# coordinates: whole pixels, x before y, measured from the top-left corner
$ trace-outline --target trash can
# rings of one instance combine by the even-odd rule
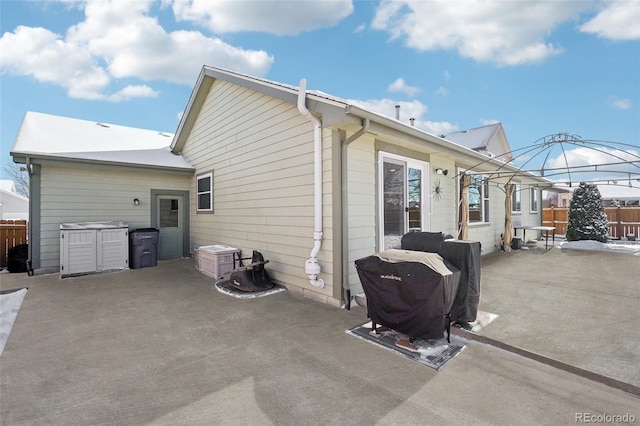
[[[28,244],[21,244],[8,249],[7,258],[7,268],[10,273],[14,273],[27,272],[28,270],[27,260],[28,260]]]
[[[157,258],[159,234],[159,230],[155,228],[142,228],[130,231],[130,253],[131,257],[130,262],[130,269],[136,269],[157,266]]]

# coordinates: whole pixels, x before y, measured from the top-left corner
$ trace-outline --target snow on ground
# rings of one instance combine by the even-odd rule
[[[635,255],[640,256],[640,244],[633,242],[623,241],[612,243],[605,243],[589,240],[581,241],[562,242],[558,245],[563,249],[573,249],[597,251],[601,251],[625,253],[629,253]]]

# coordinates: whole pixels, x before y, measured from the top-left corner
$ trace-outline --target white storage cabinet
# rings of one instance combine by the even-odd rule
[[[196,249],[196,266],[197,270],[204,274],[216,279],[220,279],[229,274],[234,268],[234,253],[240,253],[240,250],[236,248],[224,245],[209,245],[207,246],[201,246]]]
[[[115,270],[122,270],[128,268],[129,259],[128,224],[124,222],[112,221],[108,222],[94,222],[64,223],[60,224],[60,273],[62,277]]]

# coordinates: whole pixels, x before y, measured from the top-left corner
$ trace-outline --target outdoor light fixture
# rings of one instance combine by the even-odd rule
[[[136,206],[140,205],[140,200],[138,198],[134,198],[133,203]]]
[[[446,176],[448,174],[448,170],[446,169],[438,168],[435,170],[437,175],[442,175]]]

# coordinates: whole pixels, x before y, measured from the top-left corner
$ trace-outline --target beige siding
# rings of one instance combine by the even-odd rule
[[[348,255],[349,273],[348,280],[349,286],[353,293],[358,293],[363,290],[354,265],[355,260],[376,253],[376,156],[374,140],[365,135],[348,146],[348,221],[349,251]]]
[[[456,168],[453,160],[432,155],[430,165],[430,186],[429,190],[431,207],[431,217],[430,228],[431,232],[441,232],[455,236],[457,236],[457,231],[458,225],[457,220],[458,188],[457,190],[458,180],[456,177]],[[434,171],[438,168],[449,170],[447,176],[441,175],[437,175]],[[440,198],[434,196],[434,187],[439,180],[440,188]]]
[[[200,213],[196,212],[196,196],[191,196],[191,241],[192,249],[202,245],[224,244],[240,248],[246,257],[255,249],[261,251],[270,262],[268,268],[273,278],[291,288],[312,298],[337,303],[332,299],[334,280],[332,260],[331,139],[329,130],[323,133],[323,191],[324,241],[318,257],[323,271],[320,277],[326,282],[323,289],[312,287],[304,270],[304,265],[313,245],[314,219],[313,139],[312,124],[298,112],[296,106],[223,81],[215,81],[186,141],[183,154],[197,169],[197,174],[213,171],[214,181],[214,213]],[[196,178],[191,182],[191,192],[195,194]]]
[[[41,169],[41,233],[40,238],[41,268],[57,268],[59,264],[59,226],[61,222],[112,221],[128,222],[130,229],[150,226],[150,189],[188,190],[192,178],[157,172],[142,171],[138,172],[122,169],[63,167],[59,166],[43,165]],[[140,200],[140,206],[134,206],[133,201],[134,197]]]

